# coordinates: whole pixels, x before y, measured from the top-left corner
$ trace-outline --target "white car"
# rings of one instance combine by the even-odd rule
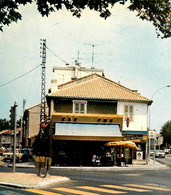
[[[12,162],[13,158],[13,152],[12,148],[8,148],[6,151],[6,152],[3,153],[4,158],[4,162],[7,161],[8,161]],[[19,162],[22,158],[23,154],[21,150],[20,149],[16,149],[16,155],[15,153],[16,157],[16,162]]]
[[[162,150],[156,150],[155,157],[165,158],[165,152]]]

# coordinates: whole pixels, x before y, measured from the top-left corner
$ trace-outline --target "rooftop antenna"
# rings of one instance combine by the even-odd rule
[[[80,59],[84,59],[85,58],[80,58],[80,51],[78,49],[77,58],[75,57],[76,58],[73,57],[72,59],[77,59],[74,61],[80,64]]]
[[[94,43],[92,46],[92,65],[91,69],[94,69]]]
[[[85,43],[85,45],[91,45],[92,47],[92,67],[91,65],[92,72],[93,74],[93,69],[95,68],[94,65],[94,50],[96,45],[100,45],[98,44],[91,44]]]
[[[77,61],[79,62],[80,57],[79,59],[80,56],[80,53],[78,49],[78,56]]]

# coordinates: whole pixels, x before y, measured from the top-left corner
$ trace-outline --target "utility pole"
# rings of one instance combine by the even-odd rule
[[[16,109],[17,105],[15,101],[14,103],[14,106],[11,106],[10,112],[11,112],[10,116],[11,120],[9,121],[11,121],[11,125],[14,126],[14,132],[13,147],[13,163],[12,170],[14,174],[15,172],[15,168],[16,154]]]
[[[25,131],[24,122],[23,117],[24,119],[24,113],[26,100],[24,98],[23,101],[23,110],[21,118],[21,136],[22,148],[23,146],[26,147],[26,132],[23,131]],[[24,141],[24,146],[23,143],[23,139]]]
[[[41,106],[40,119],[40,123],[43,122],[45,122],[45,111],[46,103],[46,99],[45,95],[46,95],[45,91],[46,83],[46,70],[45,72],[46,68],[46,39],[41,39],[40,45],[42,61],[42,77],[41,81],[42,79],[41,88]],[[44,127],[43,129],[40,125],[40,137],[41,139],[44,133]]]

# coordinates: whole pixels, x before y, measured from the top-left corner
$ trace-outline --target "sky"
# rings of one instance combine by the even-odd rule
[[[117,4],[111,11],[112,15],[106,20],[100,17],[98,12],[91,11],[87,9],[83,11],[81,18],[72,17],[72,14],[64,9],[60,11],[53,13],[48,17],[42,17],[37,10],[35,4],[29,5],[19,7],[22,15],[22,20],[12,24],[8,27],[4,27],[4,33],[0,32],[0,118],[5,118],[9,119],[9,112],[10,108],[16,100],[18,105],[17,110],[18,117],[22,115],[23,99],[27,101],[25,107],[27,108],[40,103],[41,99],[41,67],[34,68],[41,64],[40,51],[40,39],[46,39],[47,46],[53,53],[47,50],[46,74],[46,82],[47,80],[46,91],[50,86],[50,82],[54,77],[52,70],[53,66],[65,66],[64,61],[72,65],[78,57],[78,50],[81,65],[89,69],[92,65],[92,45],[94,44],[94,68],[104,69],[105,76],[131,89],[137,89],[144,97],[153,98],[153,103],[151,107],[150,128],[159,132],[164,123],[171,119],[171,87],[167,89],[166,85],[171,85],[171,65],[170,61],[171,51],[171,38],[165,39],[157,38],[154,26],[150,22],[144,21],[136,17],[136,13],[129,11],[125,6]],[[18,77],[33,69],[35,70],[19,79],[3,86],[1,85]],[[57,57],[58,55],[62,60]]]

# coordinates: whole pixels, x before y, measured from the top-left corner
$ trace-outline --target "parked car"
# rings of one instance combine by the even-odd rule
[[[8,148],[3,154],[4,158],[4,161],[8,161],[12,162],[13,158],[13,152],[12,148]],[[22,160],[23,153],[20,149],[16,149],[16,154],[15,152],[16,158],[16,162],[20,162],[18,161]]]
[[[154,151],[152,149],[150,152],[150,156],[154,156]]]
[[[165,154],[169,154],[171,151],[171,149],[164,149]]]
[[[162,150],[156,150],[155,157],[158,158],[156,157],[165,158],[165,152]]]

